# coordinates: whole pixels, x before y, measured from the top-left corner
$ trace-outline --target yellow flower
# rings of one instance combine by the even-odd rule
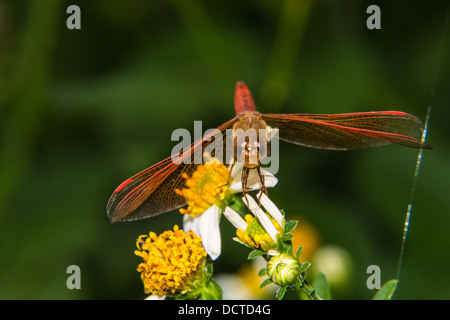
[[[241,241],[246,245],[251,248],[261,250],[265,252],[272,248],[276,248],[276,243],[271,237],[265,230],[257,218],[249,214],[244,217],[247,223],[247,227],[245,230],[237,229],[236,234]]]
[[[273,203],[264,193],[259,193],[258,195],[264,208],[269,212],[267,213],[262,210],[253,198],[247,195],[243,199],[254,216],[249,214],[245,215],[245,220],[236,212],[232,209],[228,207],[225,209],[224,213],[226,217],[236,228],[237,241],[253,249],[261,250],[267,252],[269,249],[276,248],[279,240],[284,234],[285,221],[284,217],[277,207]]]
[[[225,197],[229,188],[230,176],[228,168],[215,158],[211,158],[209,161],[202,165],[199,165],[190,178],[187,174],[183,174],[183,178],[186,179],[186,188],[181,190],[177,189],[174,191],[185,198],[188,205],[188,209],[180,208],[180,213],[189,215],[192,217],[196,217],[200,215],[213,205],[220,205],[220,203]]]
[[[182,176],[186,179],[185,189],[174,191],[185,198],[188,205],[187,209],[180,209],[180,213],[184,214],[183,221],[183,228],[185,231],[190,230],[202,238],[203,246],[213,261],[220,256],[221,251],[220,220],[222,211],[235,193],[242,192],[242,172],[243,166],[238,164],[228,167],[223,164],[216,158],[211,157],[205,154],[207,160],[203,165],[199,165],[190,178],[187,174]],[[249,189],[254,190],[261,188],[261,180],[258,174],[252,170],[248,177],[247,184]],[[262,169],[260,173],[264,175],[265,188],[273,187],[278,181],[274,176]],[[232,167],[232,173],[228,172]]]
[[[136,244],[138,248],[134,253],[143,258],[144,262],[140,263],[137,269],[141,274],[146,294],[152,293],[161,296],[169,295],[174,296],[185,293],[191,290],[190,286],[199,278],[199,274],[203,269],[206,262],[206,253],[201,244],[202,240],[191,231],[185,232],[180,230],[176,224],[173,230],[166,231],[158,236],[153,232],[139,237]]]

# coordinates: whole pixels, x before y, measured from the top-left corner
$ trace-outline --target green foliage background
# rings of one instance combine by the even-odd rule
[[[233,97],[236,80],[244,80],[252,92],[260,111],[267,113],[332,113],[383,110],[402,110],[424,119],[428,105],[432,104],[428,141],[435,149],[425,152],[417,187],[401,279],[394,299],[450,299],[449,202],[450,179],[448,130],[450,115],[450,82],[448,1],[403,1],[315,0],[183,1],[29,0],[0,1],[0,299],[140,299],[144,297],[139,276],[135,270],[139,260],[133,253],[137,236],[152,231],[161,232],[181,223],[181,217],[175,212],[138,222],[110,224],[105,213],[106,202],[117,185],[130,176],[168,156],[175,142],[170,141],[171,132],[177,128],[193,129],[193,120],[203,120],[204,130],[215,127],[234,116]],[[308,220],[318,229],[322,244],[336,244],[348,251],[353,262],[353,272],[345,290],[335,296],[344,299],[369,299],[375,294],[366,288],[366,267],[373,264],[381,267],[383,283],[395,276],[404,220],[418,150],[392,146],[348,152],[319,151],[281,143],[279,185],[269,192],[272,199],[293,218]],[[215,272],[235,272],[249,252],[231,240],[234,232],[228,221],[223,221],[223,253],[215,265]],[[372,4],[379,4],[382,16],[382,30],[368,30],[366,8]],[[82,290],[68,290],[66,268],[74,264],[81,267]],[[81,7],[81,30],[68,30],[66,9],[71,3]]]

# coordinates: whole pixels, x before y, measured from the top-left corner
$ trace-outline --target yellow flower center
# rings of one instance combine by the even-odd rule
[[[211,158],[209,162],[198,166],[190,178],[187,174],[183,174],[183,176],[186,180],[185,188],[181,190],[177,189],[174,191],[178,194],[183,196],[186,200],[188,205],[188,209],[180,209],[180,213],[185,214],[189,214],[192,218],[202,214],[207,209],[213,205],[218,204],[224,199],[229,188],[230,176],[227,167],[214,158]]]
[[[249,214],[248,213],[245,217],[247,224],[246,230],[237,229],[236,234],[243,243],[249,247],[267,252],[270,249],[276,247],[276,244],[260,223],[257,218]],[[282,233],[282,229],[278,223],[273,218],[269,216],[270,219],[278,231]]]
[[[201,245],[202,240],[191,231],[184,233],[176,224],[173,230],[166,231],[158,236],[153,232],[149,232],[149,236],[145,235],[140,236],[137,241],[138,250],[134,253],[143,258],[144,262],[140,263],[137,269],[141,274],[141,278],[144,284],[146,294],[155,293],[161,296],[166,295],[174,295],[189,291],[189,284],[196,280],[196,271],[200,270],[207,254]]]

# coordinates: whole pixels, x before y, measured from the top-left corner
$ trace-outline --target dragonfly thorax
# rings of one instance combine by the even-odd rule
[[[265,121],[261,119],[261,114],[257,112],[243,112],[237,116],[237,122],[233,125],[234,143],[234,160],[238,163],[244,164],[245,167],[250,168],[254,168],[260,166],[260,161],[266,158],[269,150],[268,137],[268,129]]]

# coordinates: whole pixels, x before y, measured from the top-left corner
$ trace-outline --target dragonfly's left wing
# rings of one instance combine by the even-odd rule
[[[182,189],[185,185],[186,179],[183,178],[183,174],[191,175],[195,170],[198,164],[202,164],[203,153],[214,140],[214,132],[211,132],[189,146],[189,151],[184,154],[180,154],[178,158],[172,156],[148,168],[126,180],[116,188],[109,200],[107,206],[107,214],[111,222],[137,220],[152,217],[159,214],[179,208],[186,204],[185,199],[176,193],[174,189]],[[226,129],[230,128],[236,120],[232,119],[217,128],[218,132],[222,133],[222,139],[226,139],[224,133]],[[195,151],[198,147],[201,152],[199,153]]]

